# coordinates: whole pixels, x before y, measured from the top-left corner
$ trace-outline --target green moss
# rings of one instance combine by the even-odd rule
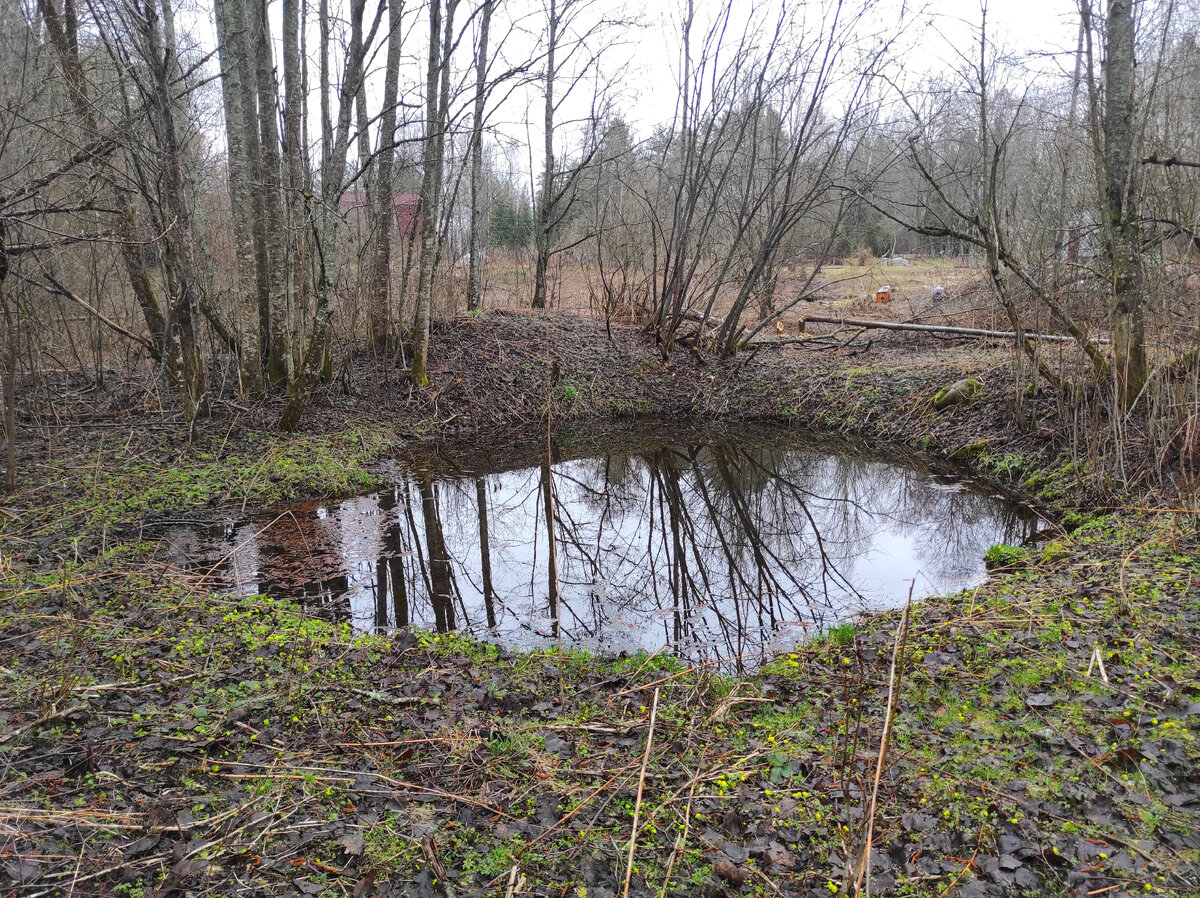
[[[1015,567],[1024,563],[1028,560],[1029,554],[1028,550],[1022,547],[1001,544],[997,544],[990,547],[987,551],[984,558],[986,566],[990,569]]]
[[[1069,546],[1064,540],[1053,540],[1045,545],[1042,550],[1041,558],[1044,563],[1052,563],[1070,557],[1071,551]]]

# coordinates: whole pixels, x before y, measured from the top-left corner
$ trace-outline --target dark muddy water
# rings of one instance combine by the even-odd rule
[[[312,610],[368,632],[408,626],[464,631],[499,643],[523,648],[558,642],[611,652],[664,647],[693,660],[750,666],[826,627],[864,611],[902,604],[912,587],[917,597],[974,585],[985,577],[983,554],[992,543],[1023,541],[1036,529],[1037,516],[969,482],[905,463],[868,457],[846,447],[806,445],[794,432],[724,433],[708,442],[693,434],[590,436],[587,448],[556,449],[553,465],[535,453],[511,452],[503,463],[492,452],[440,453],[396,467],[395,484],[388,491],[337,501],[299,503],[257,518],[200,528],[173,527],[167,534],[168,553],[230,591],[300,599]]]

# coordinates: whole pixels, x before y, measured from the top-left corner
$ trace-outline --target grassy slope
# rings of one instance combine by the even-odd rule
[[[185,890],[384,894],[505,893],[510,882],[535,895],[620,893],[654,683],[662,689],[643,800],[632,892],[692,894],[742,890],[761,894],[847,894],[863,847],[897,616],[882,616],[822,638],[755,678],[738,683],[659,658],[604,661],[573,652],[515,656],[447,636],[366,638],[312,619],[287,604],[217,598],[149,562],[135,525],[147,516],[362,488],[373,479],[370,462],[399,448],[406,432],[437,430],[436,416],[381,428],[362,422],[343,432],[330,408],[326,437],[241,436],[227,446],[217,425],[203,451],[150,443],[130,458],[121,445],[94,445],[94,465],[72,456],[53,461],[18,522],[6,522],[0,665],[0,877],[37,879],[18,891],[139,894]],[[1191,516],[1124,511],[1098,518],[1073,517],[1076,529],[975,591],[915,607],[892,740],[874,817],[873,888],[907,895],[1200,893],[1197,757],[1200,599],[1196,522]],[[1009,446],[985,405],[937,417],[923,410],[929,389],[950,377],[955,360],[928,372],[898,365],[797,373],[764,366],[690,396],[700,413],[747,413],[749,397],[768,412],[943,449],[971,445],[974,463],[1002,476],[1017,473],[1059,507],[1070,497],[1075,467],[1036,444]],[[595,387],[584,410],[564,392],[560,414],[581,417],[619,400]],[[1096,645],[1103,654],[1108,683],[1086,673]],[[650,383],[636,411],[655,411],[662,384]]]

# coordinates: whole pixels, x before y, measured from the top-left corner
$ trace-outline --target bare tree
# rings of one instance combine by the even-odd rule
[[[418,292],[412,334],[413,351],[411,378],[415,385],[422,387],[428,385],[427,364],[434,275],[438,252],[438,213],[442,192],[445,158],[445,140],[448,123],[450,60],[454,34],[453,21],[459,0],[445,0],[443,20],[443,0],[432,0],[429,11],[430,29],[426,79],[426,129],[424,138],[423,173],[421,192],[421,250]]]
[[[546,32],[541,82],[542,92],[543,155],[539,186],[535,199],[535,265],[532,308],[546,308],[548,268],[551,258],[565,248],[556,244],[556,237],[571,214],[577,197],[576,182],[591,161],[598,147],[592,132],[603,116],[608,85],[604,84],[600,69],[605,53],[613,47],[612,37],[616,29],[625,23],[598,14],[600,8],[591,0],[545,0]],[[563,121],[559,112],[589,78],[595,86],[585,129],[584,145],[579,156],[568,163],[556,157],[555,142],[562,127],[573,123]]]
[[[484,115],[488,89],[487,79],[489,34],[494,0],[483,0],[475,59],[476,77],[471,139],[470,214],[470,235],[467,307],[469,311],[479,310],[481,301],[481,260],[483,245],[483,225],[482,186]]]
[[[100,163],[98,174],[104,180],[110,195],[109,207],[113,209],[112,224],[120,245],[122,262],[149,332],[152,354],[156,360],[161,360],[166,334],[166,320],[141,254],[137,234],[137,214],[129,195],[121,190],[109,171],[103,165],[103,156],[86,155],[85,159]],[[87,80],[80,58],[77,38],[78,25],[74,0],[68,0],[61,17],[53,0],[39,0],[38,4],[50,43],[53,48],[67,86],[71,107],[82,128],[91,140],[103,141],[105,137],[90,100]]]
[[[835,187],[853,157],[858,135],[870,121],[869,94],[873,79],[890,52],[890,40],[869,41],[865,25],[872,3],[853,6],[830,3],[795,9],[783,6],[772,20],[753,10],[738,37],[732,37],[734,5],[725,3],[696,42],[695,9],[690,3],[681,23],[680,97],[673,129],[656,146],[654,178],[642,193],[653,235],[652,321],[666,347],[672,343],[686,317],[697,316],[702,323],[697,337],[727,355],[805,296],[831,245],[845,202]],[[773,293],[777,266],[787,252],[801,252],[813,265],[807,283],[781,308],[775,308]],[[767,312],[747,334],[741,316],[756,297]],[[823,236],[796,244],[804,228]]]
[[[214,0],[218,47],[220,55],[227,151],[228,179],[234,243],[236,288],[234,303],[234,325],[239,343],[241,389],[253,394],[262,388],[261,345],[263,295],[269,278],[261,184],[261,156],[256,84],[257,74],[251,39],[252,14],[247,0]]]
[[[1026,91],[1005,92],[997,86],[998,68],[987,27],[987,9],[984,3],[976,57],[963,54],[963,85],[940,84],[926,97],[931,106],[922,112],[912,96],[903,97],[911,116],[900,139],[902,156],[906,157],[921,184],[921,198],[914,210],[902,194],[891,196],[886,189],[872,196],[861,193],[874,208],[915,233],[957,240],[984,253],[991,289],[1010,322],[1019,349],[1048,381],[1062,386],[1065,378],[1045,361],[1038,346],[1025,335],[1025,327],[1011,293],[1010,276],[1030,292],[1077,343],[1095,376],[1106,376],[1109,363],[1096,341],[1039,276],[1037,264],[1021,254],[1013,216],[1005,213],[1016,201],[1014,194],[1019,184],[1012,161],[1013,145],[1025,129],[1029,113]]]
[[[1100,218],[1112,299],[1113,367],[1122,404],[1129,407],[1140,394],[1148,376],[1143,313],[1145,284],[1141,224],[1138,205],[1141,178],[1135,152],[1139,142],[1135,118],[1136,81],[1134,12],[1131,0],[1108,0],[1105,19],[1104,110],[1099,129],[1094,122],[1098,101],[1092,60],[1090,0],[1081,0],[1080,8],[1088,41],[1089,79],[1093,125],[1101,150],[1096,163],[1101,199]]]
[[[391,331],[390,296],[390,273],[392,253],[391,233],[397,217],[393,189],[400,61],[402,44],[402,22],[403,4],[398,0],[389,1],[389,32],[383,90],[383,105],[380,118],[378,152],[375,161],[374,186],[367,253],[368,265],[368,347],[382,347],[389,341]]]
[[[322,379],[330,380],[332,369],[332,323],[335,282],[338,263],[337,227],[340,220],[338,205],[345,190],[348,153],[352,138],[351,125],[360,84],[364,74],[367,55],[375,40],[386,6],[386,0],[379,0],[372,22],[365,28],[366,0],[352,0],[350,7],[350,42],[344,59],[336,127],[329,113],[328,99],[323,99],[322,158],[320,173],[320,206],[309,218],[315,267],[315,302],[310,334],[304,351],[302,363],[289,380],[286,405],[280,420],[280,429],[291,432],[298,426],[311,393]],[[328,55],[326,46],[322,51],[322,60]]]

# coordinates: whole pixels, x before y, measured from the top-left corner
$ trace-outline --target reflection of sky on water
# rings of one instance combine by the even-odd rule
[[[296,504],[276,516],[213,532],[179,531],[170,535],[178,554],[214,571],[234,590],[299,598],[366,631],[408,625],[461,629],[506,644],[525,648],[557,640],[545,511],[547,479],[553,483],[557,576],[564,642],[610,651],[669,646],[696,660],[740,657],[749,663],[854,613],[903,603],[916,576],[915,597],[972,585],[984,577],[982,554],[991,543],[1020,541],[1033,530],[1034,516],[978,491],[891,463],[801,449],[682,446],[629,455],[588,458],[543,465],[470,477],[437,477],[416,471],[402,478],[392,491],[337,502]],[[481,523],[486,526],[490,570],[485,574]]]

